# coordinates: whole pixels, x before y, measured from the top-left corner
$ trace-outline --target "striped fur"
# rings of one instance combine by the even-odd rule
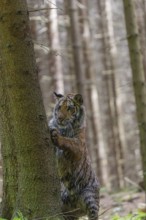
[[[55,108],[53,112],[53,117],[50,122],[49,125],[51,132],[51,136],[53,141],[56,146],[56,153],[58,164],[58,170],[61,182],[61,188],[62,208],[65,220],[74,220],[83,215],[87,214],[90,220],[98,220],[99,200],[99,184],[95,175],[92,169],[90,160],[88,152],[86,147],[85,134],[85,109],[83,105],[83,100],[81,95],[77,94],[69,94],[65,97],[59,94],[55,94],[58,100],[56,104]]]

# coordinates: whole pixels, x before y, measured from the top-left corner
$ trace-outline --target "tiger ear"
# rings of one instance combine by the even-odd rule
[[[84,104],[83,103],[83,99],[82,95],[78,94],[77,93],[74,97],[75,102],[80,105]]]
[[[63,94],[59,94],[55,92],[54,92],[55,98],[59,99],[65,96],[61,95]]]

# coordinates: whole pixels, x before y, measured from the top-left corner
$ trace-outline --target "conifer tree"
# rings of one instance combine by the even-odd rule
[[[139,36],[136,18],[135,14],[134,1],[130,0],[123,0],[124,6],[125,18],[126,24],[127,34],[129,49],[131,63],[133,78],[133,83],[135,95],[137,111],[137,117],[139,126],[140,142],[141,149],[142,165],[143,169],[144,181],[145,191],[146,189],[146,149],[145,145],[146,141],[146,85],[145,81],[143,64],[142,59]]]
[[[1,60],[0,67],[1,104],[0,107],[2,131],[2,146],[4,177],[4,190],[2,210],[1,216],[10,219],[19,211],[29,219],[40,218],[46,219],[52,216],[52,219],[62,219],[57,215],[60,213],[59,192],[59,183],[56,170],[54,151],[50,140],[46,117],[44,109],[38,81],[37,72],[32,41],[30,35],[28,15],[27,5],[25,0],[16,0],[10,1],[0,0],[0,55]]]

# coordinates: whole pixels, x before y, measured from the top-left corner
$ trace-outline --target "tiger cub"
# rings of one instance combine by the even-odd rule
[[[98,220],[99,202],[99,184],[94,172],[92,170],[88,152],[86,147],[85,134],[85,108],[83,104],[83,97],[79,94],[68,94],[66,97],[60,94],[55,94],[57,101],[53,113],[53,117],[50,121],[49,125],[51,133],[51,137],[53,142],[56,147],[56,154],[58,165],[58,170],[61,183],[61,190],[62,208],[64,219],[69,220],[73,220],[77,219],[81,216],[88,215],[89,220]]]

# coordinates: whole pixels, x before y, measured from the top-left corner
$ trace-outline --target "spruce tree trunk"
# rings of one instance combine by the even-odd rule
[[[108,186],[109,190],[118,189],[120,188],[120,182],[122,175],[122,168],[120,162],[122,157],[121,150],[121,141],[119,131],[117,104],[116,102],[117,100],[115,88],[115,57],[112,51],[114,39],[114,34],[112,28],[112,15],[110,9],[111,2],[107,0],[98,0],[98,6],[101,14],[102,20],[101,27],[103,38],[103,49],[105,54],[103,58],[103,62],[105,70],[102,74],[101,89],[101,94],[99,94],[100,103],[104,103],[101,106],[102,123],[104,142],[106,151],[108,176],[109,176]],[[108,47],[111,50],[107,50]]]
[[[50,37],[51,61],[52,61],[51,64],[53,65],[50,65],[50,75],[51,75],[53,79],[53,83],[55,91],[62,94],[64,93],[64,82],[62,68],[61,52],[60,47],[60,43],[58,25],[58,17],[57,10],[49,10],[49,22],[48,29],[50,29]],[[46,4],[46,7],[51,8],[52,4],[56,5],[57,4],[56,0],[51,1],[51,4]]]
[[[5,216],[9,219],[10,219],[13,213],[13,209],[15,205],[16,199],[16,193],[11,193],[13,192],[17,192],[17,177],[18,179],[17,172],[17,159],[15,155],[15,142],[12,131],[13,127],[11,120],[11,111],[9,107],[9,98],[5,87],[6,83],[4,74],[2,78],[2,72],[0,72],[0,95],[1,105],[0,109],[1,123],[1,128],[0,128],[2,140],[2,145],[1,149],[3,157],[3,197],[2,210],[3,216]]]
[[[50,141],[47,123],[37,76],[37,72],[32,41],[30,35],[28,15],[26,1],[24,0],[16,0],[10,1],[0,0],[0,30],[1,72],[1,87],[3,92],[1,108],[2,130],[3,150],[4,182],[4,189],[9,188],[8,192],[4,192],[3,203],[2,217],[10,219],[19,209],[28,219],[41,218],[53,216],[57,216],[55,219],[62,219],[56,215],[60,213],[59,187],[60,188],[56,170],[54,151]],[[14,166],[13,161],[16,161],[16,163],[18,170]],[[10,176],[14,174],[14,178]],[[10,198],[8,202],[7,198]],[[18,177],[16,181],[17,174]]]
[[[85,67],[85,72],[86,80],[88,81],[88,85],[86,89],[87,91],[87,95],[89,108],[88,115],[88,126],[90,123],[90,148],[91,156],[96,172],[101,184],[103,183],[102,180],[102,176],[101,165],[99,149],[98,142],[98,127],[97,123],[98,119],[97,120],[98,110],[98,99],[97,88],[95,82],[96,82],[96,78],[93,60],[93,54],[90,52],[92,51],[91,44],[92,40],[90,31],[87,7],[87,0],[81,0],[79,1],[84,7],[80,9],[80,25],[82,28],[82,39],[83,51]],[[89,133],[89,128],[88,131]]]
[[[75,0],[71,0],[67,2],[68,10],[70,19],[71,29],[71,38],[73,50],[73,54],[75,71],[77,88],[78,92],[82,94],[84,97],[85,103],[86,101],[86,80],[84,68],[83,61],[83,53],[81,40],[79,23],[78,18],[78,12],[77,1]]]
[[[145,145],[146,141],[146,87],[144,73],[142,58],[140,46],[140,42],[139,37],[137,24],[135,14],[134,2],[131,0],[123,0],[125,16],[126,25],[129,50],[130,55],[131,63],[133,78],[133,83],[136,101],[137,112],[138,124],[139,124],[140,140],[141,151],[142,161],[144,179],[144,183],[145,189],[146,191],[146,149]]]

